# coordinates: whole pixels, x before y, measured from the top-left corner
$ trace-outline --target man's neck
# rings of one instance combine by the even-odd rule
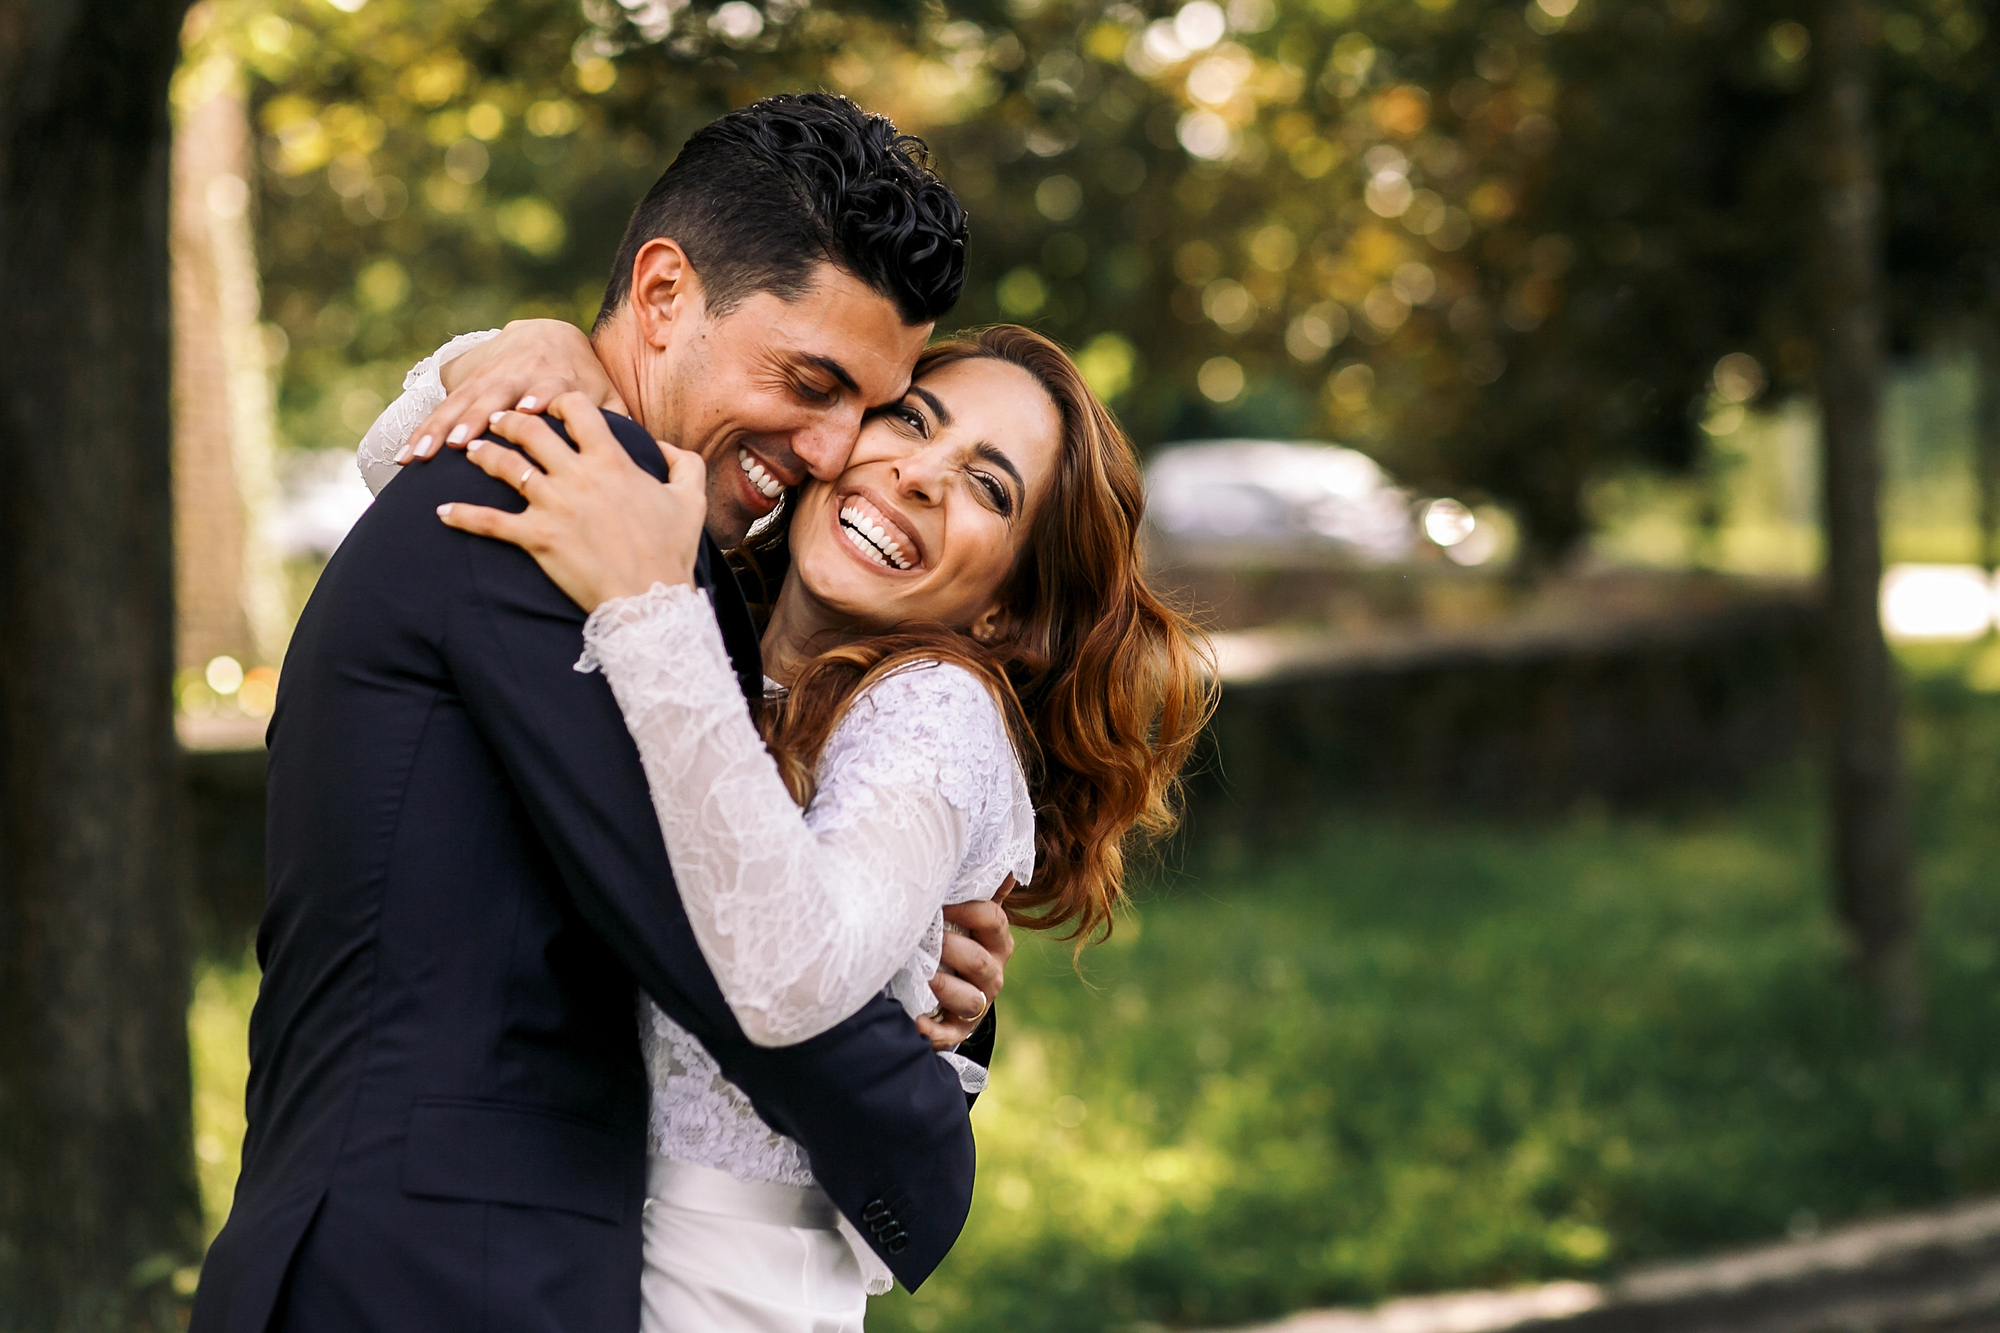
[[[590,339],[593,349],[612,384],[632,415],[655,438],[677,444],[681,431],[655,382],[658,377],[647,373],[648,363],[660,354],[646,346],[629,311],[621,310],[612,320],[592,332]]]

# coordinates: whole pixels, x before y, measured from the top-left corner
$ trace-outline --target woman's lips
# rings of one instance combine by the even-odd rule
[[[836,518],[841,537],[863,558],[883,568],[904,572],[912,571],[921,564],[921,553],[913,537],[884,510],[865,496],[857,493],[841,497]]]

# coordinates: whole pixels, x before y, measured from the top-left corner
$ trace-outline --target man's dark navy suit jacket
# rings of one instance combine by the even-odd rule
[[[789,1049],[761,1050],[742,1035],[703,960],[681,906],[635,747],[602,676],[576,672],[583,615],[518,548],[445,528],[434,511],[445,500],[521,509],[516,493],[451,451],[389,485],[328,565],[291,641],[270,736],[267,908],[257,943],[264,979],[252,1020],[247,1134],[232,1215],[208,1254],[193,1316],[193,1333],[259,1333],[263,1330],[565,1330],[624,1333],[638,1329],[648,1084],[636,1033],[639,989],[702,1041],[767,1122],[806,1146],[817,1178],[910,1289],[929,1275],[957,1237],[968,1209],[975,1160],[965,1097],[895,1002],[881,997],[829,1032]],[[753,627],[718,551],[704,547],[705,574],[745,689],[762,688]],[[665,476],[657,446],[630,420],[606,415],[622,443],[651,475]]]

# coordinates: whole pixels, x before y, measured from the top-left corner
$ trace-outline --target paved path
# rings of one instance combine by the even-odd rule
[[[1695,1261],[1640,1269],[1605,1285],[1563,1282],[1503,1291],[1467,1292],[1396,1300],[1374,1309],[1308,1312],[1240,1333],[1490,1333],[1499,1329],[1539,1333],[2000,1333],[2000,1199],[1986,1199],[1939,1210],[1850,1225],[1815,1239],[1764,1245]]]

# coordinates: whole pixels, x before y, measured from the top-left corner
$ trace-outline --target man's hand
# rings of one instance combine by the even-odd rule
[[[947,925],[942,952],[942,966],[930,984],[940,1006],[936,1016],[916,1019],[918,1028],[941,1051],[962,1043],[974,1033],[1004,985],[1004,966],[1014,949],[1013,937],[1001,902],[1015,885],[1011,876],[993,900],[952,905],[943,909]]]

